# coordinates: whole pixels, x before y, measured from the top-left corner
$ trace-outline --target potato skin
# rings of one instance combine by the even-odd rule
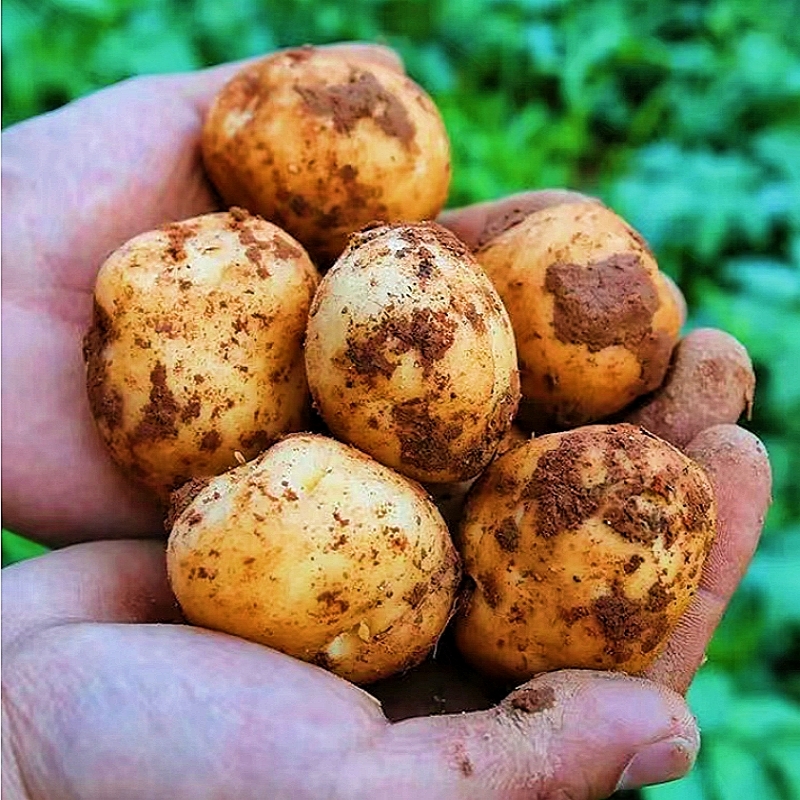
[[[539,437],[517,447],[491,464],[469,496],[457,543],[464,560],[465,573],[475,581],[474,594],[456,623],[456,641],[464,656],[486,675],[521,682],[542,671],[570,668],[609,669],[640,673],[656,658],[697,589],[704,561],[715,536],[716,508],[712,486],[701,468],[673,447],[637,426],[591,426]]]
[[[500,294],[514,326],[519,357],[523,399],[520,416],[537,431],[573,427],[611,415],[661,384],[682,323],[674,292],[661,274],[644,240],[618,216],[599,203],[583,202],[560,204],[531,214],[488,243],[475,254]]]
[[[743,413],[752,407],[755,388],[755,376],[750,358],[744,346],[731,335],[717,329],[696,329],[683,338],[674,351],[671,364],[663,383],[655,392],[624,412],[623,420],[641,426],[683,450],[700,431],[718,424],[735,423]]]
[[[311,309],[305,348],[307,370],[315,406],[335,436],[356,446],[383,463],[417,480],[436,483],[468,480],[478,474],[492,458],[498,444],[511,424],[519,402],[519,384],[512,327],[499,297],[464,245],[447,230],[433,223],[376,226],[354,236],[346,252],[322,280]]]
[[[459,559],[442,518],[422,488],[348,446],[317,434],[290,435],[253,461],[211,480],[198,490],[188,487],[190,504],[181,503],[170,537],[166,556],[172,588],[189,622],[251,639],[326,668],[353,682],[368,683],[418,664],[432,648],[449,620],[460,576]]]
[[[99,431],[115,462],[130,476],[162,496],[191,478],[218,474],[236,463],[235,451],[251,458],[285,433],[304,428],[311,405],[301,348],[308,311],[320,276],[299,244],[279,228],[238,208],[170,224],[130,240],[107,259],[97,276],[93,323],[84,340],[89,402]]]
[[[373,220],[396,221],[434,218],[446,201],[450,177],[449,143],[443,122],[433,102],[423,90],[399,71],[344,54],[307,47],[275,54],[243,69],[218,95],[205,122],[202,141],[204,161],[212,180],[226,202],[243,206],[274,221],[301,241],[318,264],[327,266],[342,253],[349,235]]]

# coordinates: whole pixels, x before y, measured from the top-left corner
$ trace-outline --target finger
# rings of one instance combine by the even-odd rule
[[[471,714],[411,720],[389,726],[367,695],[333,676],[259,646],[219,634],[175,626],[62,626],[45,631],[33,647],[17,652],[6,698],[17,736],[21,774],[46,797],[66,783],[81,797],[285,797],[374,798],[385,792],[397,800],[477,798],[492,800],[539,797],[568,797],[575,800],[606,797],[619,785],[627,788],[678,777],[691,767],[698,747],[698,732],[683,700],[664,687],[627,676],[575,671],[545,675],[515,693],[496,709]]]
[[[454,233],[473,250],[477,250],[490,240],[524,219],[527,215],[547,208],[566,203],[581,202],[600,202],[599,200],[571,190],[553,189],[519,193],[498,200],[479,203],[455,210],[445,211],[440,217],[438,221]]]
[[[49,627],[25,638],[9,655],[10,668],[3,676],[3,736],[14,742],[3,768],[16,765],[29,794],[12,797],[113,800],[229,798],[239,800],[352,797],[333,788],[350,752],[364,746],[387,725],[373,699],[360,689],[319,668],[234,636],[182,625],[114,625],[76,624]]]
[[[71,622],[112,622],[129,623],[174,622],[182,619],[167,579],[164,543],[155,541],[106,541],[72,546],[4,569],[2,582],[3,638],[6,643],[20,635],[34,629]]]
[[[678,307],[681,328],[685,325],[688,315],[688,307],[687,302],[683,293],[675,281],[666,273],[659,271],[658,274],[667,286],[672,295]]]
[[[747,350],[732,336],[717,329],[697,329],[688,334],[675,348],[669,369],[661,387],[647,398],[623,415],[623,420],[643,427],[678,447],[683,448],[702,431],[715,425],[736,423],[742,413],[752,405],[755,387],[755,375]]]
[[[3,132],[3,202],[15,210],[7,236],[3,236],[3,259],[19,267],[11,272],[11,281],[4,283],[4,296],[11,291],[42,296],[42,282],[53,283],[62,298],[66,289],[90,293],[99,265],[111,251],[136,234],[167,222],[217,210],[218,202],[202,170],[199,144],[204,114],[216,93],[246,62],[237,62],[191,73],[146,76],[122,82],[75,101],[54,112],[22,122]],[[328,49],[402,70],[400,58],[385,46],[341,43]],[[90,298],[82,297],[74,310],[70,293],[60,312],[70,319],[84,319]],[[27,269],[36,254],[35,243],[47,258],[46,269]],[[92,230],[92,236],[78,237],[83,230]]]
[[[182,83],[181,90],[183,95],[191,99],[200,114],[204,117],[215,96],[230,79],[245,67],[264,58],[265,55],[229,63],[192,73],[176,76]],[[342,55],[351,59],[379,65],[403,73],[405,68],[399,55],[392,49],[382,45],[366,43],[350,42],[319,46],[315,48]]]
[[[392,725],[373,749],[362,776],[363,786],[373,786],[376,797],[384,790],[394,797],[462,798],[494,798],[567,797],[577,800],[606,797],[618,787],[627,788],[678,778],[691,768],[699,745],[698,734],[693,718],[680,697],[664,687],[625,675],[584,671],[565,671],[541,676],[513,693],[495,709],[467,714],[412,719]],[[349,786],[349,796],[361,796],[360,786]]]
[[[464,715],[412,720],[392,726],[377,726],[365,700],[361,705],[372,721],[368,745],[351,749],[346,769],[336,774],[339,796],[367,797],[384,788],[396,797],[454,797],[509,798],[527,796],[605,797],[618,785],[629,787],[678,777],[691,767],[698,745],[695,725],[680,697],[663,687],[626,676],[576,671],[550,674],[530,683],[494,710]],[[37,621],[96,619],[123,621],[150,621],[162,619],[170,612],[160,547],[140,542],[111,542],[78,546],[30,563],[48,580],[28,580],[48,602],[62,604],[57,616],[32,608]],[[296,662],[242,642],[240,649],[277,662],[268,670],[274,679],[282,667]],[[85,582],[90,575],[98,579],[97,596]],[[196,640],[198,644],[215,639],[201,630]],[[333,679],[330,683],[345,691],[346,684]],[[140,588],[152,603],[142,605]],[[22,565],[9,573],[22,577]],[[162,674],[160,669],[147,669],[145,674]],[[17,595],[12,614],[19,608],[18,585]],[[154,614],[151,606],[167,606]],[[136,627],[144,633],[158,629]],[[66,630],[62,625],[50,630]]]
[[[648,677],[682,693],[686,691],[704,656],[705,650],[733,593],[741,580],[756,548],[770,501],[771,489],[771,473],[767,452],[758,437],[734,425],[719,425],[703,431],[686,447],[686,453],[704,467],[714,488],[718,509],[717,535],[704,567],[698,592],[670,640],[666,650],[646,673]]]

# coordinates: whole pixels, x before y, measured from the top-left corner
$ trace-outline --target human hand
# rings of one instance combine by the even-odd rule
[[[754,548],[769,493],[763,448],[744,432],[728,427],[707,432],[707,463],[724,503],[720,533],[695,602],[650,676],[663,684],[586,672],[555,673],[532,682],[527,691],[495,709],[459,717],[422,718],[391,726],[363,692],[321,671],[262,648],[218,634],[155,623],[176,621],[174,602],[164,580],[162,551],[155,543],[106,543],[73,548],[6,572],[4,643],[9,679],[5,693],[11,761],[30,796],[56,796],[70,786],[76,796],[221,796],[371,796],[385,787],[401,797],[542,796],[600,797],[612,790],[628,759],[645,744],[676,736],[684,743],[666,747],[659,779],[680,775],[692,761],[698,738],[684,703],[664,686],[683,691],[700,662],[707,641]],[[54,544],[97,538],[150,535],[160,530],[160,510],[116,472],[97,437],[86,400],[79,342],[89,322],[94,275],[106,254],[134,234],[168,221],[215,209],[218,204],[202,173],[197,144],[204,108],[236,65],[189,75],[136,79],[4,133],[3,188],[6,202],[4,308],[4,508],[8,525]],[[410,686],[425,669],[376,688],[394,718],[421,713],[433,700],[430,686]],[[434,663],[434,685],[447,711],[490,705],[496,688],[479,686],[479,696],[455,697],[457,665]],[[446,215],[443,220],[466,238],[480,229],[479,217],[495,220],[504,203]],[[550,203],[553,195],[527,194],[525,203]],[[366,51],[395,63],[385,50]]]
[[[539,676],[487,710],[413,718],[391,724],[366,692],[316,667],[231,636],[183,625],[166,579],[163,546],[155,542],[101,542],[79,545],[4,570],[3,635],[4,788],[10,800],[63,797],[97,800],[150,797],[191,798],[361,798],[390,793],[395,798],[602,798],[615,789],[677,778],[690,768],[699,745],[696,726],[681,696],[702,659],[707,642],[756,545],[770,493],[765,451],[756,438],[733,425],[707,429],[687,449],[708,471],[720,502],[719,534],[708,559],[699,591],[663,654],[643,678],[587,671],[563,671]],[[435,662],[371,688],[393,719],[413,717],[436,707],[452,712],[491,705],[494,689],[465,676],[457,662]]]

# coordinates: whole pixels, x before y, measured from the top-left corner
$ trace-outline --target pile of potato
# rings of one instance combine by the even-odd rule
[[[640,672],[656,657],[694,593],[715,533],[715,498],[704,471],[679,450],[705,425],[735,421],[752,399],[753,375],[745,349],[721,332],[699,331],[678,343],[683,311],[678,291],[660,271],[643,238],[601,203],[560,194],[553,203],[506,221],[474,252],[435,219],[446,201],[450,174],[449,144],[441,117],[425,92],[397,70],[333,51],[300,48],[246,66],[220,93],[206,119],[202,142],[205,168],[229,210],[169,224],[136,237],[113,253],[98,272],[93,323],[84,340],[89,400],[99,431],[118,467],[169,505],[167,564],[172,587],[189,622],[252,639],[365,684],[408,669],[428,656],[451,619],[461,653],[484,675],[520,682],[545,669],[584,667]]]

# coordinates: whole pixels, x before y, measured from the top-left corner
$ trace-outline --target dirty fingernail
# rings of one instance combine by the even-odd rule
[[[621,776],[617,785],[616,790],[630,790],[653,784],[663,783],[683,777],[693,766],[698,751],[698,743],[682,737],[673,737],[650,744],[639,750],[628,763]]]

